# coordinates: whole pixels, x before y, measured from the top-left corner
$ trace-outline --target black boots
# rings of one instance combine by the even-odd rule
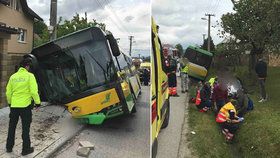
[[[30,147],[29,149],[25,150],[23,150],[21,154],[24,156],[25,155],[26,155],[30,154],[34,152],[34,147]]]

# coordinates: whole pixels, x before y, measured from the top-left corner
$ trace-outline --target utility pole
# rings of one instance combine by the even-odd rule
[[[211,51],[210,48],[210,26],[211,20],[211,16],[216,16],[213,14],[205,14],[205,16],[208,16],[208,51],[210,52]]]
[[[132,43],[134,36],[129,36],[130,44],[129,54],[131,57],[132,47]]]
[[[52,40],[56,39],[57,35],[57,0],[51,0],[50,13],[50,28],[49,30],[51,34],[50,39],[51,40]]]

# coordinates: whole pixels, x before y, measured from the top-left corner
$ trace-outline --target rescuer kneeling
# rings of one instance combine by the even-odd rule
[[[225,136],[227,142],[231,142],[233,139],[234,135],[236,132],[239,126],[239,123],[243,121],[245,119],[242,117],[238,117],[236,113],[236,108],[234,107],[238,105],[237,101],[233,100],[230,102],[229,102],[222,107],[219,112],[216,118],[216,122],[220,124],[222,129],[222,132]]]

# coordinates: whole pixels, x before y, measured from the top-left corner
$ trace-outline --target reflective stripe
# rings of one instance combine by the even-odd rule
[[[201,103],[200,92],[198,89],[197,94],[195,104],[198,105]]]
[[[219,112],[216,118],[216,122],[221,123],[226,121],[226,115],[220,112]]]

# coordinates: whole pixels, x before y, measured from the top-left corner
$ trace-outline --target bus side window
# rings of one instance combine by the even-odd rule
[[[120,66],[120,71],[123,70],[124,70],[128,68],[128,64],[125,59],[123,54],[121,53],[117,58],[118,61]]]

